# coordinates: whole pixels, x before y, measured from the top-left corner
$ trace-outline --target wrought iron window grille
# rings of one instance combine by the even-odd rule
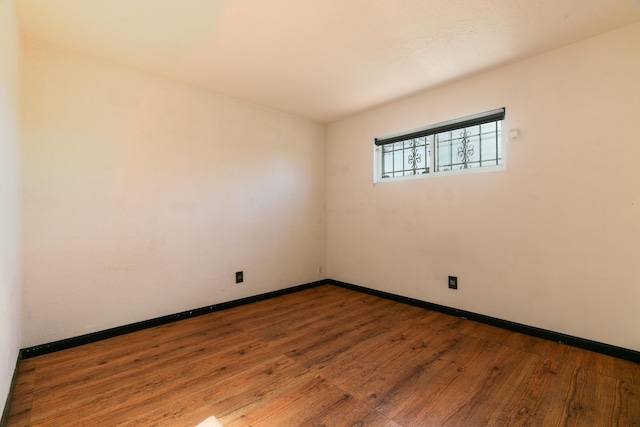
[[[375,140],[380,179],[449,171],[460,169],[479,168],[502,165],[501,129],[506,110],[502,108],[434,125],[419,130]]]

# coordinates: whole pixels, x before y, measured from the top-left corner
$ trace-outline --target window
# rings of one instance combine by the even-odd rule
[[[377,180],[406,176],[417,175],[502,165],[502,122],[505,116],[505,109],[503,108],[430,126],[419,130],[375,140],[377,169]]]

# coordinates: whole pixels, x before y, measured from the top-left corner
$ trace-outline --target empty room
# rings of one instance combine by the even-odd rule
[[[640,13],[640,0],[85,0],[0,0],[0,401],[4,406],[0,426],[325,426],[640,426]]]

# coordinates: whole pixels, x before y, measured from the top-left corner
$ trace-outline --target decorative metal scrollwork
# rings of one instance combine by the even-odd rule
[[[462,146],[458,148],[458,152],[457,154],[461,159],[462,164],[461,169],[465,169],[470,167],[468,163],[471,157],[474,153],[474,145],[469,142],[469,138],[470,134],[466,129],[460,134],[461,138],[461,142]]]
[[[418,151],[418,142],[414,139],[412,142],[410,147],[411,149],[410,153],[408,157],[408,162],[412,169],[411,175],[417,174],[418,165],[422,160],[421,155]]]

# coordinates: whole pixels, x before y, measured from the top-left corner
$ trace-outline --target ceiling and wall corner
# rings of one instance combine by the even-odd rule
[[[639,21],[640,15],[636,0],[486,0],[470,2],[465,0],[326,0],[315,2],[292,0],[94,0],[21,0],[17,2],[22,35],[27,39],[112,61],[172,78],[236,98],[327,123],[386,102],[429,89],[502,65],[579,41]]]

